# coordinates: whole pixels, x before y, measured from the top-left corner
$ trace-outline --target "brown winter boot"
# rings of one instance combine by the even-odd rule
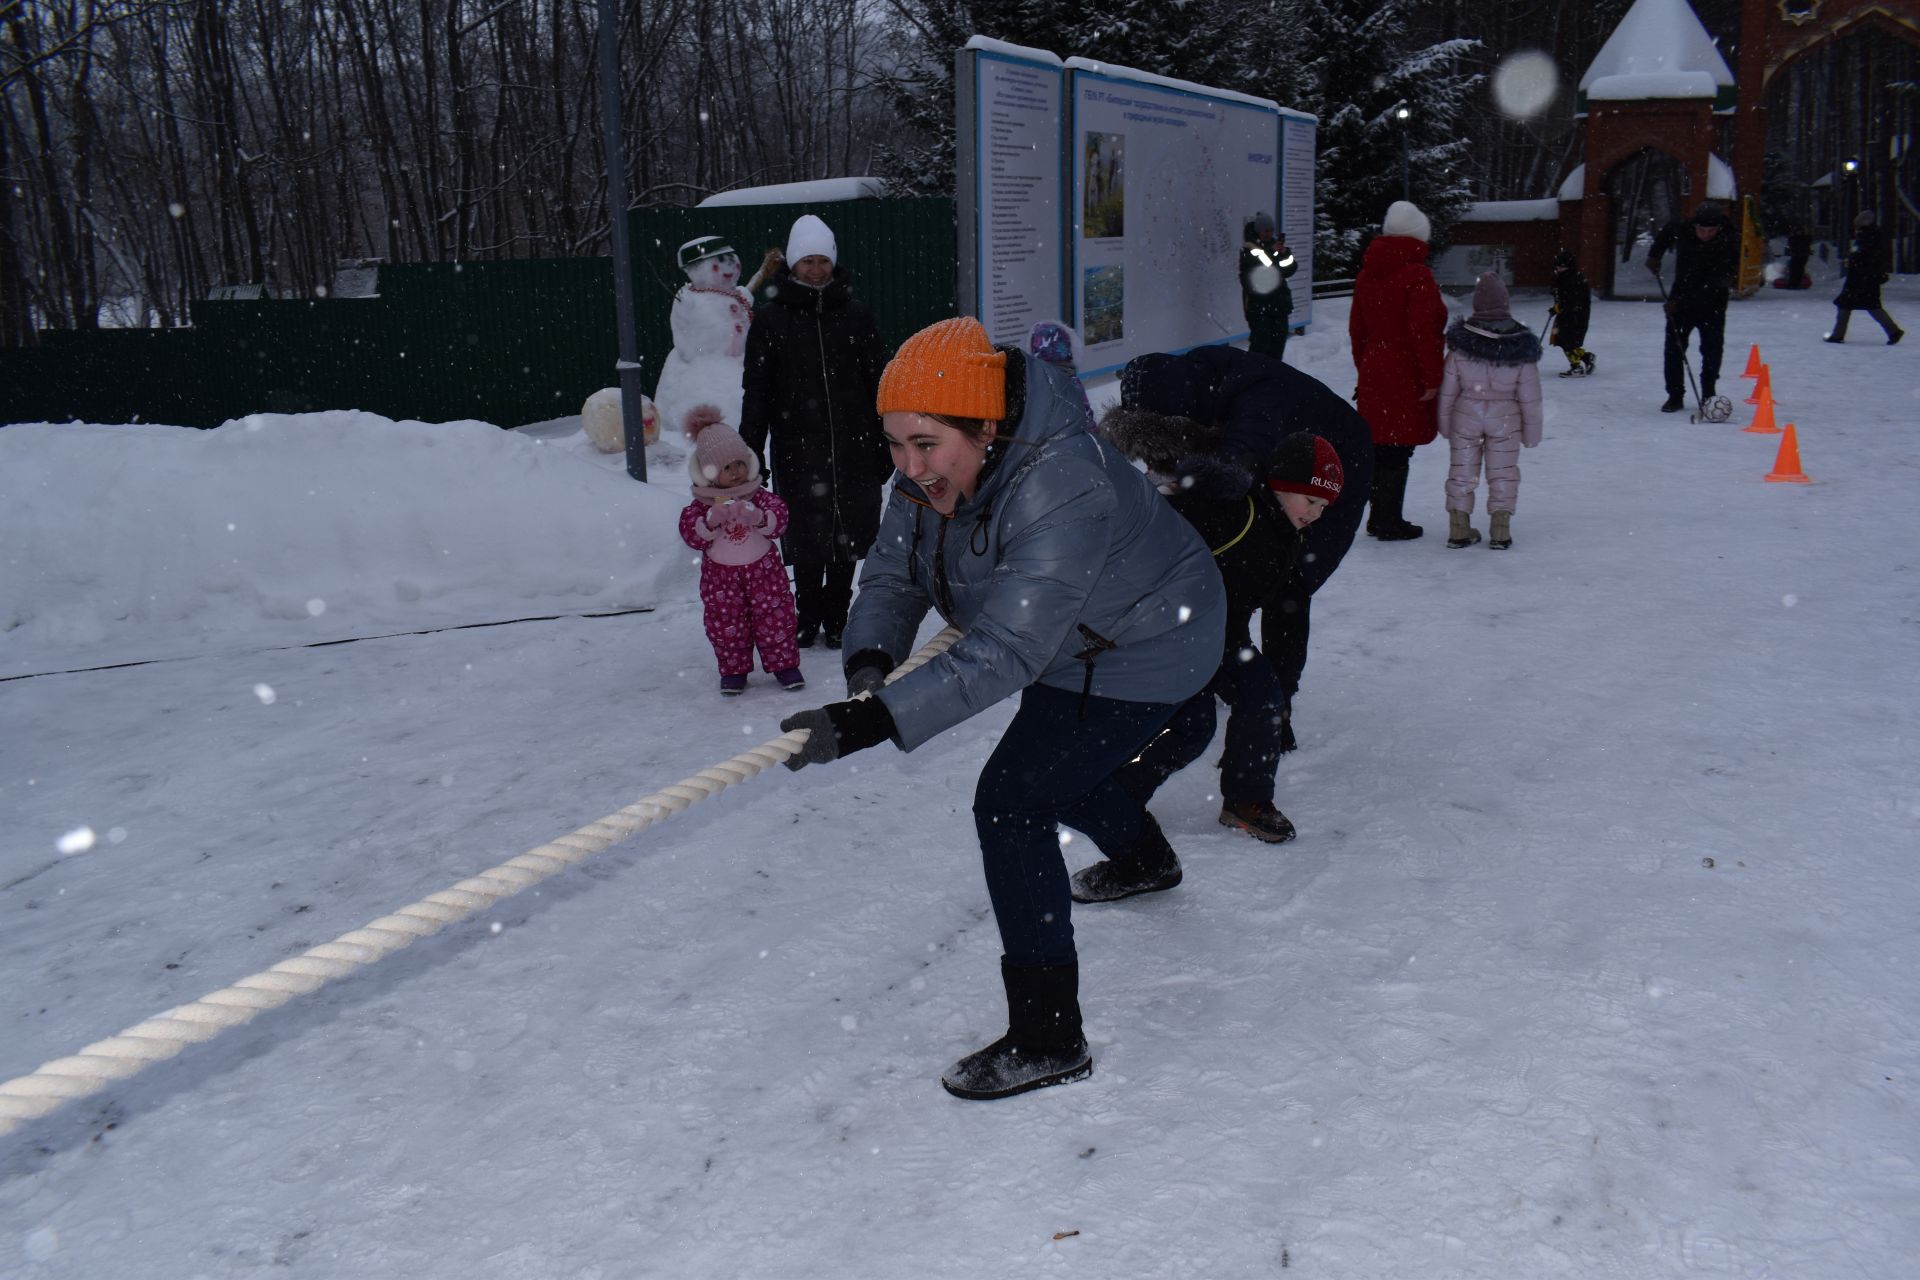
[[[1510,528],[1511,512],[1490,512],[1489,549],[1509,549],[1512,544]]]
[[[1455,549],[1467,547],[1481,540],[1481,533],[1471,525],[1471,513],[1463,511],[1449,510],[1449,535],[1447,546]]]

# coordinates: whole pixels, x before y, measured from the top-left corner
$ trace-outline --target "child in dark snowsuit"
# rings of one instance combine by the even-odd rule
[[[1102,420],[1102,433],[1123,453],[1146,466],[1149,477],[1207,544],[1226,587],[1228,616],[1222,661],[1208,687],[1181,706],[1163,730],[1115,775],[1130,796],[1144,807],[1163,782],[1198,759],[1215,737],[1217,696],[1231,708],[1221,764],[1221,822],[1267,843],[1282,843],[1295,837],[1295,826],[1274,804],[1275,774],[1282,749],[1288,694],[1268,657],[1253,646],[1249,625],[1254,612],[1273,603],[1300,553],[1300,533],[1337,497],[1345,476],[1333,446],[1309,431],[1287,435],[1276,448],[1267,485],[1254,485],[1241,463],[1222,451],[1223,433],[1215,426],[1139,408],[1115,407]],[[1073,893],[1078,902],[1108,901],[1137,891],[1125,859],[1110,859],[1075,874]]]
[[[1562,348],[1569,361],[1570,368],[1561,372],[1560,377],[1588,376],[1594,371],[1595,359],[1583,346],[1590,322],[1591,304],[1591,287],[1579,269],[1574,254],[1563,248],[1556,254],[1551,284],[1554,322],[1550,342]]]
[[[719,409],[702,404],[689,412],[687,432],[695,446],[688,463],[695,498],[680,514],[679,531],[686,544],[703,553],[700,592],[705,609],[705,630],[719,663],[721,695],[734,697],[745,690],[756,644],[764,666],[787,691],[803,690],[805,681],[799,668],[795,604],[785,568],[774,542],[788,526],[788,509],[782,500],[760,486],[759,460],[734,429],[721,421]]]

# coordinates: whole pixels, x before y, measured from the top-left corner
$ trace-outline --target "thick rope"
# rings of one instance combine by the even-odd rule
[[[613,844],[794,756],[811,736],[805,729],[776,737],[577,830],[225,988],[157,1016],[0,1085],[0,1136],[71,1101],[97,1092],[185,1049],[355,971],[606,850]],[[889,683],[945,651],[959,636],[950,626],[932,638],[888,677]]]

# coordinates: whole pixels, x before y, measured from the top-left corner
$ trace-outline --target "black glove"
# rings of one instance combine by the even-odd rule
[[[895,728],[891,713],[878,698],[866,698],[855,701],[841,702],[797,713],[780,722],[783,731],[809,730],[809,740],[801,750],[783,763],[790,770],[796,771],[810,764],[826,763],[875,745],[893,736]]]
[[[863,693],[871,693],[883,686],[886,677],[897,665],[889,655],[879,649],[864,649],[848,657],[844,663],[848,698],[854,698]]]
[[[1670,317],[1676,314],[1678,307],[1677,301],[1669,299],[1663,305],[1664,312]]]

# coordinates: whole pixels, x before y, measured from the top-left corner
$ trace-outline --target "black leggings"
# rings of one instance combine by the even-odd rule
[[[799,627],[818,626],[836,634],[845,628],[847,620],[857,562],[836,560],[823,563],[796,560],[791,563]]]

